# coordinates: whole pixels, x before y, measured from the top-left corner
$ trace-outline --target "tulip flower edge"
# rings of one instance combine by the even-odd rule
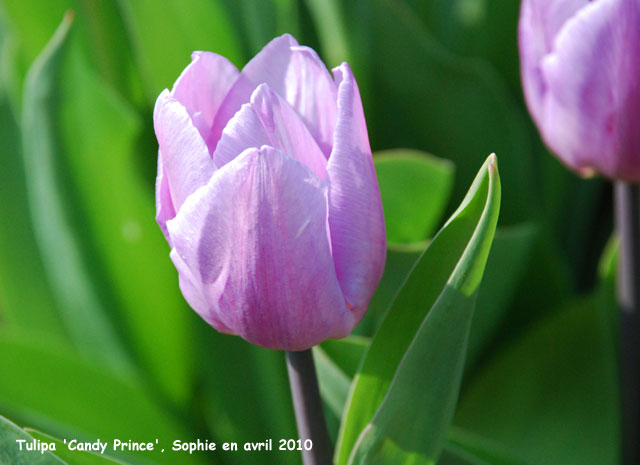
[[[312,48],[299,46],[293,37],[286,35],[274,39],[240,71],[224,58],[209,52],[193,52],[192,61],[178,78],[172,90],[161,92],[154,110],[154,125],[159,144],[158,174],[156,184],[156,219],[171,248],[170,256],[178,272],[180,288],[187,302],[199,315],[220,332],[239,335],[251,343],[273,349],[304,350],[329,338],[345,338],[362,318],[382,274],[386,253],[386,241],[381,201],[360,97],[353,73],[346,62],[333,70],[333,78]]]

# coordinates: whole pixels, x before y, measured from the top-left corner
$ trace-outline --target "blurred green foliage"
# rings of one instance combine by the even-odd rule
[[[439,464],[612,465],[617,462],[618,420],[612,265],[598,276],[598,261],[611,232],[610,188],[602,181],[576,179],[546,151],[528,117],[520,89],[516,32],[519,1],[493,0],[0,0],[0,339],[0,413],[23,426],[34,427],[56,437],[158,439],[167,445],[173,440],[255,441],[297,437],[282,355],[214,332],[184,303],[163,237],[154,220],[154,186],[157,152],[151,114],[158,92],[171,86],[195,50],[209,50],[225,55],[240,68],[273,37],[287,31],[317,50],[330,68],[348,59],[360,85],[372,145],[379,170],[390,240],[385,276],[355,337],[325,343],[315,353],[333,438],[337,439],[349,387],[376,331],[429,240],[458,205],[489,152],[498,153],[503,192],[500,220],[468,336],[468,353],[457,407]],[[126,454],[119,457],[131,463],[299,464],[297,452],[267,454]],[[28,434],[2,420],[4,442]],[[418,385],[429,382],[428,369],[409,372]],[[76,463],[92,463],[93,457],[78,458]],[[409,156],[387,152],[401,147]]]

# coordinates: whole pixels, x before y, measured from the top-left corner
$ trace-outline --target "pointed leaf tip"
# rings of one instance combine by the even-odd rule
[[[65,12],[64,16],[63,21],[65,24],[69,25],[74,21],[76,16],[76,12],[74,10],[70,9]]]

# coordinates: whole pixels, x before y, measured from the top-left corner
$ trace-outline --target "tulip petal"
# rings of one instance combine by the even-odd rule
[[[290,48],[299,44],[289,33],[272,40],[247,64],[229,91],[215,119],[212,130],[211,139],[217,143],[221,138],[222,132],[234,115],[240,110],[242,105],[249,102],[251,95],[259,84],[267,82],[262,80],[259,71],[269,69],[277,73],[279,66],[286,67],[290,56]],[[249,73],[245,72],[248,68]]]
[[[154,111],[154,126],[160,149],[160,154],[173,206],[177,212],[187,197],[199,187],[207,183],[216,169],[204,141],[192,121],[185,107],[175,99],[165,89],[158,98]]]
[[[253,107],[249,103],[242,105],[243,106],[227,124],[223,131],[219,142],[213,156],[214,165],[219,169],[236,158],[248,148],[258,148],[269,143],[269,138],[260,120]]]
[[[353,327],[355,319],[347,307],[335,274],[327,228],[327,187],[305,166],[274,148],[265,146],[259,149],[250,148],[218,170],[208,184],[189,197],[175,218],[167,223],[176,253],[201,288],[208,308],[198,310],[208,322],[215,318],[250,342],[273,349],[300,350],[305,349],[329,337],[345,337]],[[196,306],[202,303],[194,298]]]
[[[156,181],[156,187],[155,191],[156,197],[156,220],[169,244],[171,243],[166,226],[166,222],[176,216],[171,197],[167,176],[163,166],[161,153],[159,153],[158,160],[158,171]]]
[[[528,29],[527,38],[538,46],[540,51],[540,57],[552,51],[554,44],[555,38],[566,22],[570,18],[583,7],[590,3],[590,0],[524,0],[522,4],[521,19],[525,22],[521,25]]]
[[[581,172],[597,171],[609,177],[634,181],[640,179],[640,95],[640,87],[637,82],[640,71],[640,8],[636,1],[620,0],[601,0],[589,4],[568,20],[556,38],[555,51],[546,56],[542,64],[542,73],[549,86],[544,101],[543,126],[544,139],[555,152],[562,155],[565,162]]]
[[[519,44],[521,59],[523,87],[527,102],[536,122],[540,121],[542,117],[542,101],[546,86],[540,71],[540,64],[545,55],[553,50],[555,37],[566,21],[581,8],[588,4],[590,0],[523,0],[521,10],[519,26]]]
[[[261,84],[252,95],[250,104],[244,105],[241,109],[226,126],[214,155],[214,161],[217,167],[221,167],[233,159],[247,148],[267,145],[276,148],[298,160],[308,167],[318,178],[324,179],[326,174],[326,159],[318,147],[313,137],[295,110],[266,84]]]
[[[232,330],[221,320],[213,313],[208,310],[208,305],[205,297],[203,293],[203,288],[199,279],[197,279],[192,271],[182,259],[175,249],[171,249],[170,257],[179,273],[179,286],[182,293],[189,305],[211,325],[222,333],[235,335],[236,333]]]
[[[313,49],[300,46],[292,36],[286,34],[273,40],[242,69],[242,74],[256,84],[266,83],[292,106],[302,118],[325,156],[329,156],[333,142],[333,133],[337,116],[337,88],[324,64]]]
[[[237,68],[225,58],[214,53],[197,51],[192,54],[192,61],[185,69],[176,81],[171,92],[174,98],[185,107],[208,146],[210,154],[215,150],[215,141],[211,140],[211,131],[216,116],[224,100],[231,88],[236,82],[240,74]]]
[[[291,105],[303,120],[325,157],[329,155],[332,147],[334,130],[337,116],[337,88],[324,64],[312,49],[300,46],[292,36],[286,34],[273,40],[245,66],[237,80],[228,93],[220,109],[213,125],[211,140],[218,141],[226,124],[240,108],[242,104],[247,103],[257,86],[264,83],[268,85]]]
[[[344,63],[333,71],[339,84],[338,95],[338,117],[334,140],[334,146],[327,167],[329,182],[329,219],[332,247],[336,271],[343,293],[353,309],[356,319],[360,319],[366,310],[368,302],[382,275],[386,253],[385,229],[381,199],[371,153],[363,110],[357,85],[348,64]]]

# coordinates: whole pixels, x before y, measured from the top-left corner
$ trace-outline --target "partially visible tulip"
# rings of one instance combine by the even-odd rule
[[[211,325],[223,333],[236,334],[257,345],[274,349],[303,350],[330,338],[346,337],[362,318],[383,271],[386,249],[383,213],[359,91],[350,67],[344,63],[333,70],[333,79],[313,49],[300,46],[290,34],[274,39],[239,72],[227,59],[213,53],[197,52],[170,91],[163,91],[156,102],[154,114],[155,131],[160,146],[156,190],[157,220],[171,247],[171,257],[179,273],[180,288],[188,303]]]
[[[633,182],[640,182],[640,0],[523,0],[519,28],[519,41],[522,79],[528,107],[547,145],[567,165],[583,175],[599,173],[608,178]]]

